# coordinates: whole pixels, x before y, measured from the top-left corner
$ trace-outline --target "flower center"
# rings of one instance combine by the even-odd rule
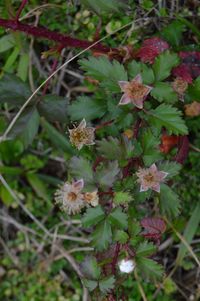
[[[72,201],[76,201],[77,197],[77,194],[73,192],[70,192],[67,196],[68,200],[74,202]]]
[[[127,93],[129,97],[137,98],[139,99],[144,98],[148,91],[148,90],[149,89],[142,84],[134,81],[130,83],[126,88],[126,93]]]
[[[154,175],[150,173],[144,176],[144,180],[148,183],[150,183],[154,182],[155,178],[154,180]]]
[[[87,132],[83,130],[77,129],[73,131],[71,137],[73,139],[74,143],[79,142],[83,142],[86,138],[87,140]]]

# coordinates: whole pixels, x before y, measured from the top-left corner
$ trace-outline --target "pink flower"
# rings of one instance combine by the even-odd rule
[[[160,183],[164,181],[164,180],[168,174],[167,172],[159,171],[154,163],[148,168],[143,168],[145,169],[140,168],[138,172],[136,174],[138,178],[138,182],[140,183],[140,192],[146,191],[150,189],[151,189],[157,192],[160,192]]]
[[[130,103],[134,104],[137,108],[141,109],[143,108],[143,104],[146,97],[150,92],[152,89],[152,87],[145,85],[142,82],[142,78],[140,74],[138,74],[133,80],[129,82],[127,81],[119,81],[118,83],[120,87],[122,92],[124,92],[120,100],[119,105],[125,105]]]

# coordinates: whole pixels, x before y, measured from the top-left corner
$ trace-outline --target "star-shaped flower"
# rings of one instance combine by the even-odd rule
[[[84,196],[82,192],[83,186],[84,188],[84,183],[83,178],[79,180],[71,183],[66,182],[56,191],[55,196],[56,203],[59,204],[61,209],[69,214],[75,214],[80,212],[81,210],[85,205]]]
[[[81,122],[77,127],[73,129],[69,129],[70,138],[70,142],[79,150],[85,145],[91,145],[95,144],[94,141],[94,136],[95,128],[91,127],[86,127],[86,122],[84,118]]]
[[[136,174],[138,178],[138,182],[140,183],[140,192],[146,191],[150,189],[151,189],[157,192],[160,192],[160,183],[164,181],[164,180],[168,174],[167,172],[161,171],[158,170],[156,165],[154,164],[153,164],[148,168],[140,168],[138,172]]]
[[[96,190],[97,191],[89,192],[84,193],[84,201],[90,205],[94,207],[98,206],[99,202],[98,191]]]
[[[122,92],[124,92],[120,100],[119,105],[125,105],[130,103],[134,104],[137,108],[141,109],[143,108],[143,104],[145,99],[152,89],[152,87],[145,85],[142,82],[142,78],[140,74],[138,74],[134,79],[129,82],[127,81],[119,81],[118,83],[120,87]]]

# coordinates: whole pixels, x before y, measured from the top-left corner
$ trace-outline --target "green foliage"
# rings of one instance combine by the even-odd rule
[[[120,143],[120,141],[116,138],[110,136],[106,139],[104,138],[96,143],[97,145],[97,149],[100,154],[108,159],[112,160],[116,160],[121,158],[123,156],[123,152]]]
[[[128,215],[124,213],[120,207],[113,209],[111,213],[109,214],[108,219],[110,222],[112,226],[119,228],[126,229],[128,225],[127,216]]]
[[[182,167],[181,164],[175,163],[177,162],[164,161],[159,164],[159,169],[163,171],[168,173],[167,178],[168,179],[169,179],[177,175],[180,171]]]
[[[98,0],[100,1],[92,0],[81,0],[81,4],[82,3],[90,8],[96,12],[97,14],[113,12],[117,12],[121,9],[124,8],[125,4],[124,5],[123,1],[117,0]]]
[[[188,89],[188,93],[191,98],[197,100],[195,101],[200,101],[200,76],[196,78],[197,79],[193,81],[192,85],[190,85]]]
[[[178,65],[179,61],[178,55],[174,53],[171,53],[167,50],[161,54],[156,58],[152,68],[153,68],[156,81],[161,81],[169,77],[172,68]]]
[[[182,113],[175,108],[170,105],[160,104],[156,109],[152,110],[149,111],[149,115],[148,118],[150,123],[154,126],[158,128],[164,127],[168,130],[170,134],[173,133],[177,135],[179,134],[183,135],[188,133],[188,130],[183,119],[181,117]]]
[[[112,233],[111,226],[108,220],[103,220],[105,221],[100,222],[96,227],[93,233],[92,234],[92,243],[98,251],[102,251],[108,248],[108,247],[112,240]]]
[[[175,21],[174,21],[165,27],[161,32],[161,36],[172,45],[172,46],[177,47],[179,46],[181,41],[183,37],[183,34],[185,30],[185,25],[179,21],[177,20]]]
[[[98,206],[94,208],[88,208],[82,219],[82,223],[84,227],[89,227],[97,224],[104,219],[105,215],[104,211],[102,210],[101,206]]]
[[[164,273],[163,268],[160,264],[157,263],[153,260],[148,258],[142,257],[136,257],[136,263],[138,270],[148,278],[153,278],[153,279],[162,277],[163,273]]]
[[[114,239],[115,241],[121,243],[119,244],[124,244],[128,241],[129,237],[127,233],[125,231],[121,230],[117,230],[115,234]]]
[[[110,277],[105,278],[101,280],[100,279],[99,286],[100,290],[103,294],[107,294],[109,292],[114,288],[115,278],[114,276],[110,276]]]
[[[106,110],[106,106],[104,101],[97,99],[90,98],[85,96],[79,96],[76,101],[72,102],[71,106],[70,104],[67,109],[70,116],[71,120],[81,120],[85,117],[86,121],[92,120],[96,118],[100,118],[105,114]]]
[[[174,91],[170,85],[170,84],[163,82],[157,82],[154,87],[152,91],[151,90],[151,95],[157,100],[160,102],[171,103],[177,102],[178,101],[178,97],[176,92]]]
[[[100,276],[101,272],[100,267],[98,265],[96,258],[92,256],[90,256],[85,259],[81,266],[81,269],[84,274],[84,276],[88,278],[89,279],[98,280]]]
[[[161,184],[160,199],[160,204],[161,210],[163,215],[167,215],[170,217],[175,217],[179,214],[180,208],[180,201],[178,195],[173,191],[172,191],[170,187],[164,184]]]
[[[87,185],[93,184],[94,182],[93,172],[91,164],[89,161],[81,157],[72,157],[69,163],[69,167],[71,175],[76,178],[79,179],[84,179],[84,183]]]
[[[156,249],[155,245],[153,243],[149,243],[146,241],[143,242],[139,244],[137,249],[136,252],[136,253],[138,257],[142,256],[146,256],[144,257],[148,256],[153,255],[151,254],[155,253]]]
[[[85,72],[86,70],[86,75],[93,77],[98,80],[100,81],[100,85],[105,88],[110,92],[116,92],[114,93],[120,92],[120,88],[118,84],[118,81],[126,81],[127,79],[127,73],[124,68],[124,66],[117,61],[114,60],[112,63],[106,57],[102,57],[98,58],[91,57],[88,59],[82,59],[80,62],[81,67]]]
[[[96,176],[96,180],[102,188],[111,187],[116,179],[118,174],[120,170],[118,166],[118,162],[116,161],[110,161],[107,165],[103,164],[97,169]]]
[[[113,201],[114,201],[116,205],[119,205],[126,204],[132,201],[133,200],[133,196],[129,194],[131,193],[128,192],[118,191],[116,192],[115,192]]]
[[[137,62],[133,60],[132,62],[128,64],[128,72],[130,79],[133,79],[136,75],[141,74],[144,84],[150,84],[154,83],[155,79],[153,69],[144,64],[139,62]]]
[[[146,130],[148,131],[144,131],[141,139],[142,139],[141,143],[143,151],[143,155],[142,153],[144,164],[148,166],[149,166],[156,161],[162,158],[162,156],[160,152],[159,153],[159,148],[160,140],[153,135],[150,130]]]

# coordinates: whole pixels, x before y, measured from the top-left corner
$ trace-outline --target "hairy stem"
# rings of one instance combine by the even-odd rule
[[[85,40],[81,40],[55,32],[43,27],[34,26],[26,24],[20,22],[15,20],[7,19],[0,18],[0,26],[14,31],[18,31],[26,33],[28,35],[32,35],[39,38],[43,38],[59,43],[64,47],[84,48],[88,48],[90,46],[95,43]],[[94,49],[104,53],[108,53],[111,49],[110,48],[99,43],[93,46],[93,50]]]

